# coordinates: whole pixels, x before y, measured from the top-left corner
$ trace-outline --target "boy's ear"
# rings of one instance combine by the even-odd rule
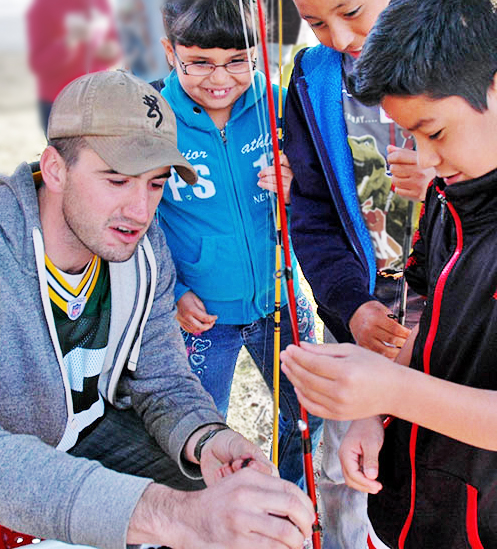
[[[493,75],[493,80],[487,91],[487,108],[497,114],[497,72]]]
[[[160,39],[165,52],[168,62],[171,67],[174,67],[175,63],[174,62],[175,55],[174,54],[174,49],[170,40],[164,37]]]
[[[495,92],[497,91],[497,72],[496,72],[493,77],[493,81],[491,85],[491,89]]]
[[[64,160],[56,149],[52,146],[48,146],[44,151],[40,159],[40,166],[43,182],[50,191],[55,193],[59,193],[63,190],[67,176],[67,168]]]

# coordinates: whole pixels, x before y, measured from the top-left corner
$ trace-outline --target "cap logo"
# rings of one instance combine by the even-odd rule
[[[151,118],[155,118],[159,117],[158,121],[156,122],[155,127],[158,128],[161,124],[163,120],[163,116],[160,109],[158,102],[158,98],[153,95],[143,95],[144,104],[150,108],[147,113],[147,117]]]

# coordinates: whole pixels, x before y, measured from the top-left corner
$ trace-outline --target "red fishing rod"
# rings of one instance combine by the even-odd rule
[[[285,268],[284,270],[287,288],[289,309],[293,341],[295,345],[300,346],[295,294],[293,280],[293,273],[290,250],[289,237],[282,179],[275,106],[271,83],[267,47],[265,20],[261,0],[257,0],[258,15],[261,34],[260,38],[265,72],[270,126],[276,176],[277,196],[281,219],[281,238],[283,247]],[[299,425],[302,434],[304,469],[308,494],[314,506],[315,512],[315,520],[313,526],[312,542],[314,549],[321,549],[320,533],[321,529],[319,523],[314,475],[312,460],[312,447],[308,425],[307,411],[300,404],[300,420]]]

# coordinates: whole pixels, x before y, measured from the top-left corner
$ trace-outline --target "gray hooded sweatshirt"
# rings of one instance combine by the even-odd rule
[[[56,449],[68,425],[75,421],[67,374],[64,367],[51,307],[45,273],[44,250],[36,190],[30,165],[21,164],[12,177],[0,178],[0,524],[21,532],[51,539],[111,549],[122,549],[125,545],[129,521],[137,502],[151,480],[115,472],[94,461],[74,457]],[[131,259],[123,263],[110,263],[112,307],[108,348],[98,387],[105,399],[117,408],[134,407],[148,431],[165,451],[177,460],[184,473],[194,478],[200,476],[198,467],[181,460],[181,452],[189,436],[203,425],[223,422],[212,401],[188,366],[184,344],[175,317],[174,292],[175,276],[174,267],[162,232],[154,222]]]

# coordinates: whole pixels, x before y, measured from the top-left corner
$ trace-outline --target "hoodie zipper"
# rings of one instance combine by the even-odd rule
[[[440,311],[444,289],[449,275],[454,267],[462,252],[463,244],[463,237],[462,226],[460,218],[452,204],[447,200],[444,192],[437,189],[438,193],[437,197],[441,204],[441,222],[444,222],[447,208],[450,212],[456,228],[456,248],[442,270],[436,283],[433,298],[432,314],[428,334],[425,341],[423,352],[423,369],[424,373],[430,375],[430,364],[434,341],[437,333],[440,317]],[[416,454],[416,445],[419,426],[413,423],[411,430],[409,448],[411,468],[411,498],[410,509],[399,538],[398,549],[404,549],[405,542],[411,526],[414,514],[416,495],[416,472],[415,468]]]
[[[307,96],[303,93],[301,84],[297,79],[296,84],[297,94],[305,117],[313,145],[322,167],[326,182],[335,205],[338,214],[342,222],[343,227],[349,243],[359,260],[359,262],[369,280],[368,286],[371,294],[374,290],[374,282],[376,275],[376,269],[371,272],[366,252],[354,227],[351,228],[352,222],[348,211],[342,199],[339,200],[341,191],[334,192],[332,184],[330,182],[330,175],[325,168],[326,162],[322,151],[323,147],[319,145],[317,136],[320,136],[319,130],[316,129],[315,119],[312,114],[312,106],[310,109],[306,101]],[[344,215],[343,211],[345,211],[350,220],[344,219]]]
[[[446,215],[447,201],[446,197],[444,196],[446,195],[441,192],[439,192],[437,196],[438,199],[441,203],[441,212],[440,210],[441,223],[444,224]]]
[[[61,374],[65,395],[66,408],[68,416],[62,437],[59,439],[58,444],[61,442],[68,424],[73,429],[77,429],[78,427],[74,412],[70,383],[66,367],[64,363],[55,323],[53,316],[50,299],[48,292],[48,284],[46,276],[45,257],[45,249],[42,235],[39,228],[34,228],[32,233],[36,264],[41,296],[44,312],[55,353]]]

